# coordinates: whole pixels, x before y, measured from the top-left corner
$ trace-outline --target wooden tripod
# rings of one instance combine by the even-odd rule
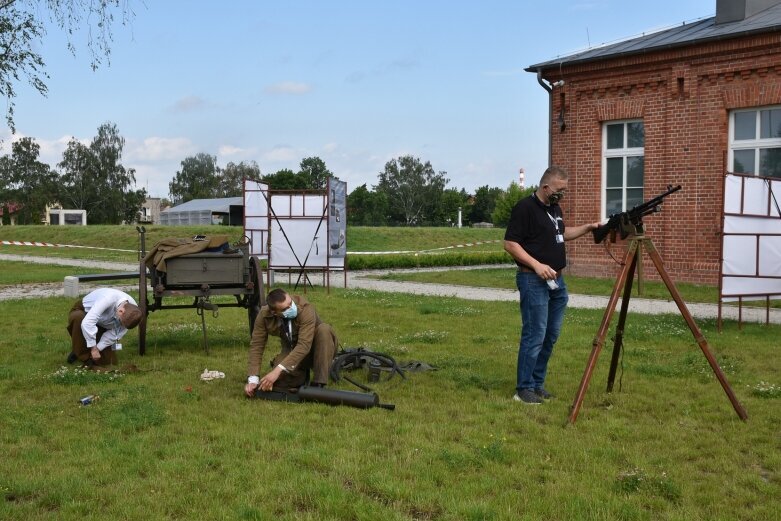
[[[692,317],[686,305],[664,266],[661,257],[650,239],[638,234],[631,239],[619,274],[611,295],[597,335],[593,342],[593,348],[569,416],[569,422],[574,424],[576,420],[600,352],[604,343],[620,292],[623,287],[623,297],[616,332],[606,392],[612,392],[617,366],[619,359],[634,274],[643,250],[648,253],[694,337],[738,415],[743,420],[747,420],[747,413],[736,397],[710,350],[707,342]]]

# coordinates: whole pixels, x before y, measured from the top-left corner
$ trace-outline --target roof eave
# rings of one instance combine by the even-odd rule
[[[560,61],[548,61],[533,65],[524,69],[525,72],[535,73],[548,69],[559,68],[563,66],[578,65],[609,60],[631,56],[646,54],[673,49],[689,47],[715,41],[734,39],[761,34],[781,31],[781,24],[773,26],[739,32],[726,35],[718,35],[690,41],[672,44],[668,44],[631,51],[617,52],[614,54],[579,59],[567,60],[567,57],[563,57]]]

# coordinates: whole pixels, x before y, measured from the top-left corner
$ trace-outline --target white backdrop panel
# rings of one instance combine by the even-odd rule
[[[756,300],[765,299],[764,295],[771,294],[781,294],[781,279],[753,278],[733,277],[725,276],[722,280],[722,295],[737,295],[734,297],[723,297],[722,301],[734,301],[738,300],[737,296],[744,296],[743,300]],[[750,294],[758,294],[763,296],[753,297],[745,297]],[[779,295],[773,296],[771,295],[770,299],[779,299]]]
[[[303,207],[301,211],[301,215],[312,217],[320,217],[324,215],[326,204],[327,204],[325,196],[307,195],[304,198]]]
[[[723,273],[726,275],[756,275],[756,237],[746,236],[724,236],[724,254]]]
[[[725,182],[724,207],[724,213],[734,213],[736,214],[741,213],[742,184],[741,177],[731,175],[727,175]]]
[[[272,216],[276,215],[278,217],[287,217],[291,215],[291,202],[292,196],[288,195],[271,195],[271,206],[273,210]]]
[[[764,215],[768,215],[768,188],[763,179],[757,178],[746,178],[744,191],[743,214]]]
[[[781,234],[781,220],[776,204],[781,195],[781,180],[730,174],[725,178],[724,213],[745,214],[750,215],[725,215],[722,238],[722,295],[740,295],[781,293],[781,279],[765,278],[775,276],[781,276],[781,237],[775,234]],[[723,301],[738,300],[735,298],[721,297]],[[732,235],[737,233],[755,234],[754,236]],[[757,259],[757,244],[759,244],[759,259]],[[729,275],[746,275],[743,277],[733,277]],[[770,298],[781,298],[780,294]],[[759,263],[759,273],[757,273],[757,263]]]
[[[781,276],[781,262],[778,261],[781,259],[781,236],[765,236],[760,238],[759,244],[760,248],[759,259],[759,276]]]
[[[268,252],[266,249],[266,238],[269,230],[268,205],[266,197],[268,196],[268,185],[256,181],[244,180],[244,234],[251,240],[251,255],[267,258]]]
[[[765,234],[781,234],[781,219],[774,219],[763,217],[755,217],[727,215],[724,221],[724,233],[729,234],[742,233]]]
[[[328,255],[326,225],[324,221],[321,225],[320,219],[288,219],[280,218],[272,223],[271,234],[271,245],[270,268],[299,268],[303,265],[307,268],[320,268],[328,266]]]

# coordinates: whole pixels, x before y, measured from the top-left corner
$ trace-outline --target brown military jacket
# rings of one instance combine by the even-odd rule
[[[316,327],[322,323],[313,305],[303,297],[295,295],[290,295],[299,310],[296,318],[292,320],[292,339],[283,333],[283,319],[273,315],[267,305],[263,306],[258,314],[252,334],[249,352],[248,371],[248,376],[260,375],[260,366],[269,335],[280,337],[282,349],[279,355],[275,359],[273,365],[281,364],[290,371],[294,371],[310,351],[314,337]]]

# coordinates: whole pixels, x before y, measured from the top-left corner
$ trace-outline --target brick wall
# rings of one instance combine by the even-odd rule
[[[646,237],[651,237],[674,281],[718,285],[720,265],[722,196],[728,145],[728,116],[731,109],[781,104],[781,38],[780,34],[747,37],[628,57],[570,66],[543,71],[543,77],[552,82],[563,78],[566,84],[552,92],[552,161],[570,172],[569,195],[562,204],[567,224],[572,225],[596,221],[601,215],[601,123],[612,120],[642,118],[645,129],[645,200],[665,191],[668,184],[681,184],[683,188],[666,199],[662,213],[645,217]],[[568,244],[569,271],[576,274],[614,277],[619,267],[602,245],[594,245],[589,236]],[[650,260],[645,258],[645,278],[657,278]],[[610,248],[617,259],[624,256],[624,245],[617,243]],[[561,132],[557,120],[563,104],[566,128]]]

